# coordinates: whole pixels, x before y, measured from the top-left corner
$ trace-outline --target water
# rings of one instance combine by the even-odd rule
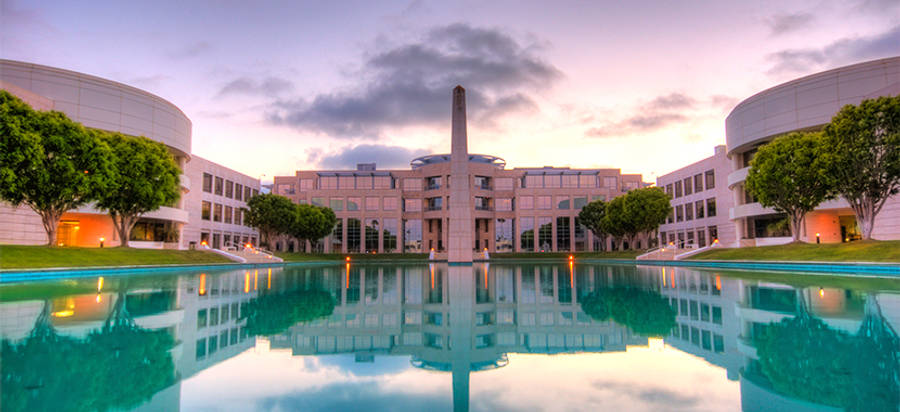
[[[507,411],[535,410],[702,411],[897,410],[900,397],[900,344],[900,281],[816,277],[794,277],[786,284],[782,274],[701,271],[681,268],[564,264],[477,264],[473,267],[437,265],[354,265],[274,267],[270,269],[194,272],[23,283],[0,286],[2,411],[86,411],[99,410],[188,411],[293,410]]]

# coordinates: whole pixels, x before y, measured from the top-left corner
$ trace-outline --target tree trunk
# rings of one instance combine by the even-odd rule
[[[48,237],[48,247],[57,247],[58,226],[62,213],[59,213],[54,210],[45,211],[35,210],[41,217],[43,225]]]
[[[870,240],[874,225],[874,221],[876,213],[873,202],[870,199],[862,198],[860,199],[848,200],[854,212],[856,220],[861,232],[861,236],[863,240]]]
[[[805,214],[804,212],[800,211],[793,211],[790,215],[790,220],[793,242],[800,242],[800,235]]]
[[[137,216],[133,215],[126,215],[113,213],[109,213],[114,225],[114,228],[119,236],[120,240],[120,247],[129,247],[130,232],[138,220]]]

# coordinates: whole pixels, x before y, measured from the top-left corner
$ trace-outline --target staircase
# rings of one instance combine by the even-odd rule
[[[233,261],[241,263],[275,263],[282,262],[284,260],[263,249],[241,246],[227,245],[225,249],[215,249],[206,247],[209,251],[223,256]]]

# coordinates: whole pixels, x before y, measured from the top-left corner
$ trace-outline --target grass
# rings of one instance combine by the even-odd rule
[[[326,261],[342,261],[349,255],[352,261],[428,261],[428,254],[398,253],[370,254],[352,254],[318,253],[314,254],[300,253],[276,252],[275,255],[289,262]],[[620,252],[579,252],[575,253],[561,252],[529,253],[495,253],[489,255],[491,261],[506,260],[552,259],[565,259],[570,255],[574,255],[578,258],[617,259],[633,259],[643,251],[622,251]]]
[[[900,241],[860,241],[851,243],[825,244],[790,243],[786,245],[712,250],[695,255],[689,258],[693,260],[742,260],[765,261],[813,261],[836,262],[900,262]]]
[[[82,248],[72,247],[52,248],[40,246],[0,245],[0,269],[52,268],[59,267],[114,266],[181,264],[221,263],[232,263],[228,259],[211,252],[196,250],[165,250],[122,248]]]

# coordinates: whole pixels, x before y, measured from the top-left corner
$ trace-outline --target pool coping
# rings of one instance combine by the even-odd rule
[[[606,259],[598,258],[580,258],[576,262],[656,266],[669,266],[720,269],[757,270],[784,272],[824,273],[856,276],[860,275],[893,278],[900,279],[900,263],[868,262],[779,261],[717,260],[685,260],[679,261],[663,260]],[[109,276],[153,272],[165,272],[189,269],[195,270],[253,269],[289,266],[316,266],[339,265],[347,262],[338,260],[324,260],[320,261],[295,261],[264,263],[222,263],[112,266],[47,268],[31,269],[25,268],[0,270],[0,284],[37,280],[87,277],[101,275]],[[479,260],[475,262],[500,264],[505,263],[559,263],[567,260],[556,258],[536,259],[503,259]],[[365,260],[351,262],[355,264],[396,264],[445,263],[445,260],[428,260],[422,261],[400,260]]]

